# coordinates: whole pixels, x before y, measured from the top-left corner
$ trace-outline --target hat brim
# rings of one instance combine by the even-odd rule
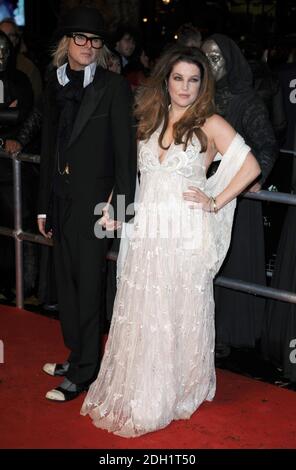
[[[106,30],[96,30],[92,28],[88,28],[84,27],[83,29],[75,28],[66,28],[58,29],[55,35],[56,39],[60,39],[64,36],[68,36],[72,33],[90,33],[100,37],[105,40],[107,35],[106,34]]]

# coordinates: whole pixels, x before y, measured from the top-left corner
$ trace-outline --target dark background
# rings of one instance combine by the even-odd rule
[[[139,30],[140,39],[153,48],[160,49],[165,43],[173,41],[178,27],[185,22],[191,22],[201,30],[203,37],[215,32],[224,33],[238,40],[244,37],[250,37],[257,42],[263,42],[266,47],[276,46],[284,57],[288,50],[296,46],[296,0],[273,0],[269,1],[247,0],[224,1],[188,0],[95,0],[91,1],[67,0],[25,0],[26,26],[24,32],[27,45],[40,62],[44,61],[52,35],[65,9],[80,4],[99,7],[107,20],[112,31],[118,23],[129,23]],[[147,22],[143,22],[143,18],[147,18]]]

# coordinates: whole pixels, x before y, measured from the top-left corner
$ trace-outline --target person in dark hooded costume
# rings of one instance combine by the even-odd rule
[[[292,303],[278,301],[269,299],[267,303],[266,314],[263,325],[262,338],[262,352],[264,359],[271,361],[282,373],[283,378],[296,383],[296,305]],[[275,269],[271,285],[272,287],[285,290],[296,293],[296,243],[295,239],[296,227],[296,206],[289,206],[284,223],[277,252]]]
[[[214,34],[203,43],[202,48],[209,60],[216,83],[215,101],[217,113],[224,117],[244,139],[251,148],[261,167],[262,174],[249,190],[255,192],[260,190],[272,168],[277,156],[277,144],[265,105],[252,88],[252,75],[249,65],[238,47],[232,39],[220,34]],[[265,285],[266,281],[265,271],[264,240],[263,222],[261,202],[253,200],[241,199],[238,203],[234,223],[232,241],[228,254],[219,274],[226,277]],[[227,355],[230,351],[229,346],[238,347],[254,347],[256,342],[260,338],[265,306],[265,300],[252,295],[216,286],[215,291],[216,317],[216,355]]]

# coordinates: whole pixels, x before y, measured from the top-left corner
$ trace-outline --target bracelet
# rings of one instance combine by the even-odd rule
[[[216,202],[216,198],[212,196],[210,198],[210,212],[214,212],[216,214],[218,211],[218,207]]]

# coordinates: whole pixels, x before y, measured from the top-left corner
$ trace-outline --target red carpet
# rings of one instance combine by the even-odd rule
[[[27,312],[0,305],[0,338],[4,343],[4,363],[0,365],[0,448],[85,448],[124,449],[128,448],[165,449],[202,449],[225,448],[232,449],[255,448],[296,448],[296,393],[225,371],[217,371],[217,393],[214,402],[203,404],[190,420],[174,422],[166,429],[135,439],[124,439],[95,428],[89,418],[80,416],[79,411],[83,400],[82,396],[69,403],[51,403],[44,398],[45,392],[59,383],[59,379],[48,376],[41,370],[43,363],[49,361],[56,362],[64,359],[66,355],[62,340],[58,321]]]

